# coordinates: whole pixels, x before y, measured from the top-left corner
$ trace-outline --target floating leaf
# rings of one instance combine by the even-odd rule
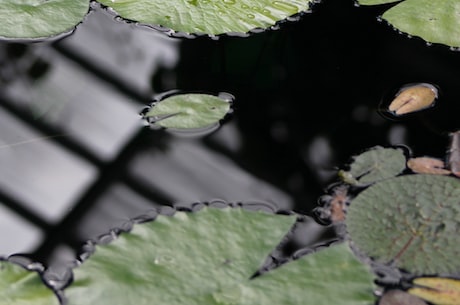
[[[216,96],[207,94],[190,93],[188,94],[179,94],[170,96],[158,102],[153,103],[150,109],[143,115],[153,123],[167,128],[184,129],[193,129],[206,127],[217,123],[227,114],[230,109],[230,104],[228,101]]]
[[[399,3],[384,13],[382,17],[384,19],[401,31],[411,35],[420,37],[426,41],[432,43],[438,43],[447,45],[453,47],[460,47],[460,18],[459,14],[460,8],[460,4],[458,0],[445,0],[441,1],[423,0],[406,0]],[[373,0],[358,0],[358,3],[364,5],[372,5],[395,2],[396,1]]]
[[[63,33],[72,31],[83,19],[89,10],[89,0],[56,0],[52,1],[34,0],[0,0],[0,37],[11,39],[30,39],[45,38]]]
[[[404,170],[406,165],[406,158],[402,150],[398,148],[385,148],[377,146],[353,158],[349,171],[345,171],[343,170],[339,171],[339,176],[347,183],[354,185],[365,185],[396,176]]]
[[[0,304],[17,305],[48,305],[59,304],[59,301],[54,292],[45,285],[41,279],[40,275],[36,271],[28,270],[24,267],[18,264],[5,260],[0,260]]]
[[[123,234],[109,244],[97,246],[95,252],[74,271],[74,281],[65,291],[69,305],[104,304],[118,305],[133,304],[141,305],[150,304],[188,304],[192,305],[221,304],[297,305],[307,300],[313,304],[329,304],[337,302],[346,305],[372,304],[373,277],[368,268],[356,259],[346,244],[334,246],[302,258],[250,280],[265,258],[294,223],[296,216],[277,215],[234,208],[219,209],[205,208],[195,213],[176,212],[174,216],[158,216],[155,221],[134,226],[131,232]]]
[[[414,84],[407,85],[403,87],[398,91],[394,100],[390,103],[389,107],[389,111],[393,113],[398,116],[422,110],[430,107],[434,105],[435,101],[438,96],[438,91],[436,87],[430,84],[424,83]]]
[[[460,254],[460,235],[458,234],[460,218],[460,181],[456,178],[444,176],[421,174],[395,177],[375,184],[360,193],[352,202],[347,212],[346,223],[347,230],[351,239],[358,249],[382,264],[391,263],[414,274],[426,274],[452,273],[460,271],[460,262],[458,258]]]
[[[436,277],[422,277],[420,278],[416,278],[413,282],[416,286],[408,290],[409,294],[415,295],[424,299],[434,304],[439,305],[460,305],[460,280],[456,279]]]
[[[187,33],[202,33],[212,35],[217,35],[227,33],[246,33],[256,28],[267,28],[292,15],[308,10],[313,0],[220,0],[216,1],[204,0],[159,0],[155,1],[147,0],[99,0],[99,2],[114,9],[123,18],[136,21],[143,24],[154,25],[160,25],[176,31]]]

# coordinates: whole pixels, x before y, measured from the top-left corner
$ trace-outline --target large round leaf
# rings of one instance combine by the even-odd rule
[[[155,221],[135,226],[130,233],[123,234],[109,244],[97,246],[95,252],[74,271],[74,281],[65,291],[70,305],[103,304],[119,305],[134,304],[140,305],[149,304],[166,305],[185,304],[190,305],[223,304],[298,305],[307,301],[317,305],[337,303],[355,305],[372,303],[373,277],[369,269],[356,259],[347,245],[334,246],[302,258],[250,280],[255,271],[260,267],[267,256],[287,233],[296,219],[295,215],[287,216],[250,211],[238,208],[227,209],[206,208],[196,213],[177,212],[174,216],[159,216]]]
[[[445,0],[441,1],[423,0],[405,0],[385,12],[382,17],[399,30],[414,36],[418,36],[430,43],[439,43],[454,47],[460,47],[460,1],[456,0]],[[360,4],[370,5],[394,2],[395,1],[375,0],[359,0]]]
[[[89,10],[89,0],[0,0],[0,37],[11,39],[45,38],[63,33],[72,31],[83,19]]]
[[[402,176],[386,180],[378,183],[361,192],[352,202],[348,210],[346,221],[347,230],[352,241],[358,249],[379,262],[384,263],[393,262],[397,267],[405,269],[414,274],[424,274],[455,273],[460,271],[460,262],[458,258],[460,254],[460,236],[458,232],[460,228],[460,207],[459,203],[460,193],[460,180],[452,177],[423,174]]]
[[[18,264],[5,260],[0,260],[0,304],[17,305],[48,305],[59,304],[58,299],[52,290],[45,285],[36,271],[28,270],[24,267]]]
[[[149,118],[151,122],[162,127],[178,129],[190,129],[203,128],[217,123],[227,114],[230,109],[230,103],[222,98],[213,95],[192,93],[180,94],[170,96],[158,102],[153,103],[150,109],[144,115],[145,118]]]
[[[308,10],[313,0],[217,0],[122,0],[99,0],[99,2],[114,9],[121,17],[139,22],[143,24],[160,25],[176,31],[188,33],[203,33],[211,35],[215,35],[232,32],[245,33],[255,28],[267,28],[292,15]]]

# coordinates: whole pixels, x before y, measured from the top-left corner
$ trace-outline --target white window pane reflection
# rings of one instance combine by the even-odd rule
[[[6,256],[17,253],[29,253],[35,249],[41,242],[43,238],[43,234],[39,229],[18,216],[15,213],[0,205],[0,255],[4,255]]]
[[[0,139],[2,143],[0,147],[0,188],[8,195],[23,203],[29,210],[33,211],[49,222],[59,221],[67,212],[73,206],[74,202],[94,179],[96,172],[92,166],[58,146],[42,135],[35,132],[3,111],[0,111]]]

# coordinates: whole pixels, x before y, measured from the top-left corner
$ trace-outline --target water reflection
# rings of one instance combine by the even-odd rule
[[[8,232],[21,228],[25,237],[17,244],[4,234],[5,254],[26,250],[31,251],[38,260],[45,261],[63,249],[77,249],[83,240],[107,230],[146,208],[213,200],[268,202],[281,208],[310,213],[334,176],[334,171],[351,156],[376,145],[408,145],[418,155],[445,156],[446,131],[458,130],[456,114],[459,108],[459,55],[437,47],[427,48],[419,41],[399,36],[375,20],[377,9],[350,6],[346,1],[333,0],[319,5],[314,13],[304,16],[298,22],[282,24],[279,31],[267,31],[244,38],[227,36],[216,41],[201,36],[191,41],[171,38],[166,35],[135,26],[116,22],[111,15],[95,10],[73,35],[57,42],[20,46],[2,45],[1,68],[0,140],[6,144],[50,136],[63,135],[25,144],[0,149],[0,188],[1,216],[12,221],[3,231]],[[137,113],[148,104],[153,93],[177,89],[230,92],[238,98],[232,118],[213,133],[200,138],[180,137],[143,126]],[[396,121],[387,120],[378,114],[379,101],[388,88],[413,81],[422,78],[443,88],[443,102],[423,115]],[[309,222],[292,248],[315,241],[325,230]]]

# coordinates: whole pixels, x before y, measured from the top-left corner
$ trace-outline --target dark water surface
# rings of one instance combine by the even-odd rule
[[[218,40],[201,37],[191,40],[172,38],[153,30],[118,21],[101,9],[94,10],[72,35],[54,42],[0,44],[0,69],[1,91],[0,114],[0,234],[0,254],[29,253],[34,259],[45,262],[64,257],[72,257],[83,241],[101,234],[150,208],[175,204],[186,206],[192,203],[219,199],[232,202],[261,202],[309,214],[328,185],[335,180],[336,169],[348,162],[350,157],[376,145],[407,145],[415,156],[428,155],[444,159],[448,142],[448,133],[460,128],[457,114],[460,108],[460,54],[438,45],[427,46],[422,40],[397,33],[386,24],[376,20],[386,7],[354,7],[353,1],[325,0],[298,21],[283,23],[279,30],[268,31],[247,37],[222,37]],[[205,136],[183,137],[144,126],[138,114],[153,96],[173,89],[231,93],[235,97],[233,113],[217,131]],[[388,94],[406,83],[429,82],[440,88],[440,97],[434,108],[404,118],[389,119],[381,114]],[[330,232],[311,221],[304,224],[305,229],[296,241],[300,246],[330,237]]]

